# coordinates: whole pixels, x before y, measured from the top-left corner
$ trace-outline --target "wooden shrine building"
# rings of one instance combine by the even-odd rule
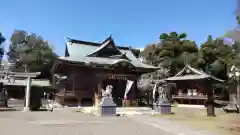
[[[52,69],[52,73],[62,77],[62,78],[57,85],[58,93],[56,93],[56,101],[64,105],[77,105],[84,106],[97,105],[101,96],[101,90],[106,88],[107,85],[112,85],[113,89],[112,93],[115,103],[120,106],[124,97],[125,89],[127,80],[130,80],[134,82],[130,90],[127,95],[127,100],[131,101],[136,100],[138,91],[136,84],[136,80],[141,74],[155,71],[157,68],[150,65],[143,64],[133,53],[134,49],[128,47],[124,47],[116,46],[114,41],[111,36],[105,40],[101,43],[88,42],[67,38],[66,45],[65,56],[57,58]]]
[[[194,68],[189,65],[186,65],[183,69],[174,76],[166,79],[166,81],[171,82],[173,82],[177,84],[177,92],[176,90],[173,94],[173,99],[178,102],[176,103],[185,104],[193,104],[198,105],[196,104],[203,105],[205,100],[207,99],[207,95],[206,91],[210,90],[210,91],[214,92],[213,89],[212,84],[224,82],[224,80],[219,79],[215,77],[204,72]]]

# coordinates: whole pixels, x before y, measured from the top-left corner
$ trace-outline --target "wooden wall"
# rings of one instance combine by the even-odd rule
[[[102,84],[103,80],[107,79],[109,75],[117,75],[119,77],[127,75],[127,79],[134,80],[136,80],[138,75],[127,73],[131,71],[125,70],[117,69],[114,71],[112,71],[104,69],[80,67],[69,66],[65,67],[65,69],[61,66],[63,73],[63,68],[65,71],[64,70],[64,74],[68,76],[68,79],[60,84],[59,85],[58,90],[59,88],[59,93],[65,93],[63,92],[72,93],[71,95],[72,97],[77,99],[78,100],[77,104],[82,105],[83,100],[87,100],[92,102],[93,104],[97,104],[99,103],[99,99],[101,96],[101,89],[106,87]],[[128,97],[130,99],[135,99],[137,98],[136,93],[136,84],[134,84],[131,91],[129,92]],[[125,87],[122,87],[122,89],[120,93],[122,93],[122,97],[124,95]],[[121,85],[127,85],[124,83],[118,83]],[[64,94],[60,95],[64,96]]]

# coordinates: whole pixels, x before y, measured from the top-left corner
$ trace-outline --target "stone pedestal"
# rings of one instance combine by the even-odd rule
[[[159,102],[161,103],[154,104],[154,106],[153,107],[156,112],[162,114],[171,114],[172,113],[171,110],[171,103],[167,102]]]
[[[23,112],[30,112],[30,108],[28,107],[24,107],[23,110]]]
[[[157,104],[155,103],[153,103],[152,109],[155,110],[156,110],[156,108]]]
[[[99,112],[100,116],[116,116],[116,106],[117,106],[113,101],[112,97],[103,97],[101,100],[101,101],[99,105]]]

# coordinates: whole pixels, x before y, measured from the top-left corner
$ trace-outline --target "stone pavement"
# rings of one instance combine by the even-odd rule
[[[127,117],[98,117],[76,112],[74,113],[72,109],[67,108],[60,111],[54,112],[34,112],[24,113],[20,111],[0,111],[0,134],[7,135],[17,135],[22,134],[27,135],[29,134],[40,135],[44,134],[49,135],[64,135],[68,134],[75,135],[106,135],[111,134],[118,135],[146,135],[144,134],[153,135],[157,134],[166,135],[215,135],[210,133],[187,127],[180,125],[175,125],[170,121],[166,119],[160,118],[155,118],[151,116],[152,110],[149,108],[140,107],[142,108],[127,107],[129,108],[117,108],[117,113],[121,114],[122,113],[127,115]],[[23,106],[23,102],[15,101],[9,105],[13,107],[12,109],[20,110]]]
[[[151,108],[147,107],[117,107],[116,109],[116,113],[122,115],[128,115],[126,116],[135,115],[151,115],[153,111],[152,110]],[[97,109],[94,107],[79,107],[82,108],[83,112],[86,113],[91,113],[96,114],[97,112],[96,113]],[[63,108],[59,109],[55,109],[56,112],[62,111],[66,110],[65,111],[69,110],[68,108],[64,109],[66,108]],[[78,108],[74,108],[72,110],[76,109],[75,110],[80,109]]]
[[[129,118],[137,122],[145,124],[162,130],[166,132],[171,133],[177,135],[216,135],[218,134],[211,133],[209,132],[196,129],[190,128],[186,126],[182,125],[174,124],[170,121],[166,119],[162,118],[157,118],[152,116],[144,115],[135,115],[133,116],[129,116]]]
[[[160,129],[144,123],[138,122],[127,117],[101,117],[93,116],[81,113],[65,112],[67,113],[41,112],[27,112],[27,113],[16,111],[10,112],[0,112],[0,134],[5,135],[65,135],[123,135],[160,135],[158,134],[165,135],[174,135],[164,131]]]
[[[172,122],[168,120],[163,118],[156,117],[150,116],[154,113],[153,112],[151,108],[143,107],[128,107],[124,108],[124,107],[122,108],[117,108],[117,114],[123,114],[126,116],[130,119],[138,123],[141,123],[147,126],[150,126],[161,130],[167,133],[178,135],[216,135],[214,134],[209,132],[191,128],[188,127],[183,125],[176,125],[176,123],[173,124]],[[85,107],[84,109],[83,107],[85,113],[89,113],[89,114],[93,112],[94,108],[90,107]],[[63,111],[64,109],[57,112],[65,112],[67,111]],[[69,111],[69,109],[66,109],[67,110]]]

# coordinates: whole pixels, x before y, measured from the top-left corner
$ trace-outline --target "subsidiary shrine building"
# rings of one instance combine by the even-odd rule
[[[144,64],[140,61],[134,53],[137,50],[130,47],[123,47],[117,46],[111,36],[110,36],[101,43],[96,43],[77,40],[68,38],[66,42],[66,48],[64,57],[59,57],[56,59],[52,69],[52,73],[57,76],[59,81],[56,84],[58,92],[56,93],[55,100],[59,103],[63,105],[74,106],[78,105],[81,106],[85,106],[98,105],[100,101],[102,90],[106,88],[107,85],[113,85],[112,94],[113,98],[115,102],[118,106],[122,106],[123,99],[132,103],[137,100],[138,92],[136,81],[141,74],[146,73],[153,72],[159,68],[150,65]],[[127,93],[126,90],[126,86],[129,88]]]

